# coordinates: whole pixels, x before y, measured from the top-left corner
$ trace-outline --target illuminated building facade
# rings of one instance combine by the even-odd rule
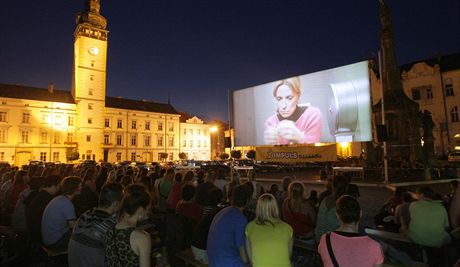
[[[71,91],[56,90],[52,84],[47,89],[15,85],[0,84],[0,161],[6,161],[18,165],[28,164],[32,160],[66,162],[77,159],[113,162],[118,161],[143,161],[178,160],[181,151],[180,142],[181,124],[186,129],[200,130],[203,134],[196,135],[196,146],[184,148],[186,153],[199,155],[199,159],[210,159],[209,125],[195,121],[180,123],[180,115],[172,105],[153,102],[144,100],[140,101],[106,96],[107,25],[105,18],[100,13],[100,0],[87,0],[85,11],[77,15],[77,24],[74,36],[74,59],[72,87]],[[190,136],[186,136],[187,140],[192,140]],[[166,153],[166,158],[160,157]]]
[[[190,118],[181,117],[180,130],[180,152],[186,153],[187,159],[202,160],[209,160],[211,157],[211,145],[210,141],[211,139],[210,132],[211,124],[205,124],[202,120],[195,116]]]
[[[460,134],[460,53],[457,53],[418,61],[400,66],[401,72],[401,80],[404,92],[409,98],[418,103],[420,111],[427,110],[431,112],[433,121],[435,125],[433,130],[435,149],[436,155],[445,155],[450,151],[456,149],[460,149],[460,143],[458,137]],[[381,85],[380,81],[375,73],[371,71],[371,86],[373,101],[374,105],[381,99]]]

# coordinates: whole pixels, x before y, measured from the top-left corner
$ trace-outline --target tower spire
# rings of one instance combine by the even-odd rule
[[[100,0],[86,0],[85,5],[85,11],[78,14],[77,17],[77,24],[87,23],[96,28],[104,30],[107,26],[107,22],[105,18],[100,14]]]

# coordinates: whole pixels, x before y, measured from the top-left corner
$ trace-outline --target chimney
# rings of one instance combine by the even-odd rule
[[[54,89],[54,84],[50,83],[48,86],[48,91],[49,93],[53,93]]]

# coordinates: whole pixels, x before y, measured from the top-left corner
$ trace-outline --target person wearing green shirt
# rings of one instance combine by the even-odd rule
[[[423,246],[434,247],[440,247],[450,242],[450,235],[446,230],[449,226],[449,222],[447,212],[443,206],[441,201],[433,200],[435,195],[433,191],[430,187],[422,187],[417,190],[417,196],[420,201],[412,202],[409,208],[410,220],[408,234],[412,241]]]
[[[267,193],[260,196],[257,202],[256,211],[256,218],[248,224],[245,231],[246,237],[246,249],[253,267],[269,267],[273,266],[280,267],[291,267],[290,258],[292,253],[293,239],[293,230],[290,225],[282,221],[279,217],[279,212],[276,199],[273,195]]]

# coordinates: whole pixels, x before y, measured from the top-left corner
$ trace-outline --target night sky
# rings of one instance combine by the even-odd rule
[[[139,1],[101,0],[101,13],[108,21],[109,38],[107,72],[107,95],[166,102],[169,94],[174,108],[209,119],[227,120],[227,91],[244,88],[291,76],[322,70],[368,59],[377,53],[379,48],[379,0],[330,1],[290,0],[198,0],[194,1],[154,0]],[[14,0],[2,2],[0,13],[0,83],[18,84],[46,88],[49,83],[54,83],[57,89],[71,90],[73,50],[73,34],[75,27],[75,14],[84,10],[84,0]],[[406,0],[402,1],[392,0],[387,2],[391,10],[399,65],[438,55],[460,52],[460,0]]]

